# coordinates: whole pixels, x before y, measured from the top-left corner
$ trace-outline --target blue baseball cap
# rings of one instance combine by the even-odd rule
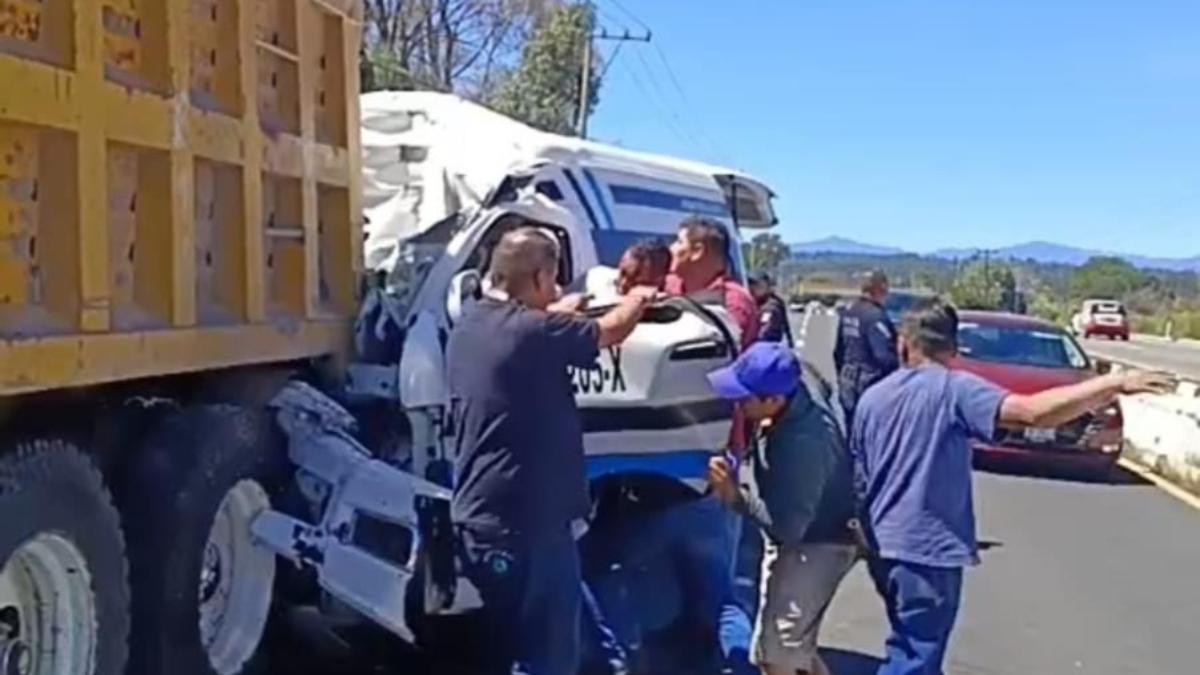
[[[759,342],[752,345],[730,365],[712,372],[707,376],[711,385],[718,396],[725,399],[738,400],[754,397],[790,396],[798,390],[801,373],[801,366],[798,358],[789,347],[779,342]]]

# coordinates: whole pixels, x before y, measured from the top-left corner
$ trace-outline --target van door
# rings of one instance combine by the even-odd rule
[[[622,474],[653,474],[685,483],[698,490],[703,489],[708,457],[728,443],[731,421],[731,407],[714,395],[705,375],[731,361],[737,345],[722,323],[729,321],[723,310],[715,310],[678,297],[652,309],[624,344],[603,350],[595,369],[574,369],[571,374],[584,428],[589,477],[593,479]]]

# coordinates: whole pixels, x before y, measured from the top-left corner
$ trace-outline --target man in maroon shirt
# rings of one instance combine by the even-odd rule
[[[712,219],[696,216],[684,220],[679,227],[676,240],[671,245],[671,274],[667,280],[667,291],[674,294],[689,295],[707,292],[719,292],[724,305],[739,329],[741,346],[745,349],[756,340],[759,330],[759,314],[757,305],[748,290],[734,279],[730,279],[729,266],[730,238],[724,226]]]
[[[711,508],[716,501],[705,499],[684,507],[675,522],[681,526],[677,531],[685,541],[676,542],[677,558],[684,565],[679,574],[685,581],[685,593],[693,602],[688,614],[701,625],[716,631],[726,671],[739,675],[754,671],[749,663],[750,619],[754,598],[742,599],[735,596],[735,579],[741,532],[740,517]],[[699,297],[715,295],[727,310],[738,329],[740,346],[743,350],[756,342],[760,327],[760,315],[757,304],[747,289],[732,277],[730,267],[731,238],[725,226],[709,218],[693,216],[683,221],[671,246],[672,264],[666,287],[669,293]],[[728,449],[737,457],[745,456],[748,434],[745,419],[735,407]]]

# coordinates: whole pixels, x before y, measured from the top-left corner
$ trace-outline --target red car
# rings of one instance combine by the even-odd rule
[[[1061,385],[1077,383],[1095,375],[1093,364],[1072,336],[1054,324],[1030,317],[1000,313],[962,311],[960,315],[959,340],[960,354],[953,367],[976,374],[1012,392],[1030,394]],[[1123,443],[1123,419],[1119,404],[1114,404],[1057,428],[1001,428],[991,442],[976,444],[977,459],[1022,458],[1037,462],[1084,469],[1106,475],[1121,454]]]

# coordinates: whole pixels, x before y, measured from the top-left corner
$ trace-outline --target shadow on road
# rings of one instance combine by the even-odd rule
[[[874,675],[884,662],[875,657],[857,652],[838,649],[822,649],[821,654],[833,675]]]
[[[1120,486],[1146,486],[1151,484],[1146,479],[1119,466],[1101,469],[1091,466],[1073,465],[1070,461],[1048,462],[1037,459],[1015,459],[997,460],[976,458],[974,464],[977,471],[998,475],[1024,477],[1081,484]]]

